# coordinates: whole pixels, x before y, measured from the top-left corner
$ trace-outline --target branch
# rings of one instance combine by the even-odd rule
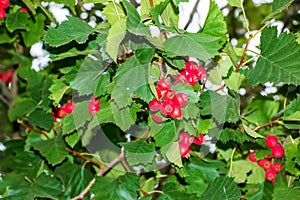
[[[84,155],[81,154],[83,153],[78,152],[67,147],[66,146],[66,150],[71,153],[80,157],[87,161],[92,163],[96,165],[101,169],[105,168],[102,164],[89,158]]]
[[[17,122],[23,126],[26,130],[32,131],[43,135],[48,139],[50,139],[46,132],[39,130],[33,129],[35,128],[30,127],[23,122],[22,120],[18,119]]]
[[[184,30],[186,30],[192,21],[194,16],[197,11],[197,8],[200,2],[200,0],[197,0],[193,8],[192,12],[191,12],[188,20],[185,26],[184,25]]]
[[[238,71],[243,64],[246,54],[247,49],[248,51],[248,46],[253,36],[251,35],[253,34],[249,34],[249,37],[246,43],[242,56],[240,61],[238,65],[235,69],[234,71],[236,71],[234,72]]]
[[[148,137],[148,134],[151,132],[148,130],[144,132],[144,133],[134,140],[134,142],[136,142],[146,137]]]
[[[97,176],[102,176],[111,169],[115,165],[120,161],[124,160],[124,151],[122,151],[121,154],[110,163],[109,163],[107,167],[105,168],[100,169],[98,173],[97,172]],[[83,191],[77,196],[71,199],[72,200],[84,200],[84,196],[88,193],[91,188],[96,181],[96,180],[95,176],[89,183]]]
[[[265,124],[260,125],[254,128],[253,130],[256,131],[260,129],[271,125],[279,121],[281,119],[279,118],[276,119]]]

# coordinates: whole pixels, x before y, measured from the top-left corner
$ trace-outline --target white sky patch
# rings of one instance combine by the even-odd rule
[[[6,150],[6,146],[1,142],[0,143],[0,151],[5,151]]]
[[[39,71],[43,69],[48,65],[51,60],[50,59],[50,55],[47,51],[43,49],[43,43],[44,42],[40,41],[31,46],[30,51],[30,55],[34,58],[32,62],[32,66],[31,68],[38,72]]]
[[[199,31],[201,27],[203,27],[204,24],[209,11],[210,2],[208,1],[200,1],[200,2],[197,7],[197,11],[195,13],[191,22],[187,28],[187,31],[190,32],[195,33]],[[188,2],[183,2],[179,3],[179,20],[178,25],[180,29],[184,29],[189,20],[190,16],[197,1],[198,0],[191,0]]]
[[[260,39],[261,33],[258,33],[256,36],[251,39],[247,49],[251,51],[247,51],[247,55],[252,56],[257,56],[257,54],[260,54],[260,50],[261,49],[257,48],[260,44]],[[257,31],[258,30],[256,30],[252,30],[254,31],[250,31],[253,36]],[[245,36],[248,40],[249,37],[247,32],[246,31]],[[245,43],[243,47],[244,49],[245,45]]]
[[[48,4],[41,4],[46,7],[47,6],[49,5],[49,11],[50,11],[57,22],[60,23],[66,20],[67,20],[67,16],[70,16],[70,12],[66,7],[65,9],[63,4],[57,4],[52,2]]]
[[[95,4],[93,3],[84,3],[83,6],[84,9],[88,11],[92,10],[94,8]]]

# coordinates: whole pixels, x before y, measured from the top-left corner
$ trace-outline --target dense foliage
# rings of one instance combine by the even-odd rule
[[[252,0],[227,0],[224,5],[218,4],[213,0],[201,1],[207,4],[199,10],[195,9],[190,13],[183,13],[181,7],[187,0],[143,0],[139,2],[123,0],[43,0],[0,0],[0,116],[0,194],[2,199],[22,200],[43,199],[97,199],[101,200],[136,199],[182,200],[265,199],[300,199],[300,124],[300,77],[299,2],[291,0],[275,0],[271,3],[254,4]],[[191,29],[192,23],[199,11],[202,21],[199,30]],[[183,16],[188,19],[186,26],[178,25]],[[57,19],[60,12],[68,15],[62,20]]]

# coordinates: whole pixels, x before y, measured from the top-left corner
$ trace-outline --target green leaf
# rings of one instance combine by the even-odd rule
[[[272,183],[268,181],[265,181],[264,184],[260,184],[252,185],[251,184],[247,185],[246,190],[247,188],[247,192],[245,196],[247,200],[259,200],[257,199],[266,200],[274,200],[272,199],[273,189],[274,187]]]
[[[70,162],[67,162],[59,166],[55,169],[54,174],[62,183],[64,187],[64,195],[62,195],[66,198],[62,198],[60,199],[65,199],[79,195],[85,188],[93,177],[93,175],[87,170],[78,165],[69,163]]]
[[[197,199],[197,196],[194,194],[187,194],[183,186],[178,183],[170,182],[164,182],[163,185],[163,194],[159,196],[158,200],[183,200],[181,199],[189,200],[193,200]]]
[[[254,163],[248,160],[236,160],[238,161],[233,161],[231,165],[232,165],[232,170],[230,176],[230,177],[234,177],[234,181],[238,183],[242,183],[246,182],[247,176],[248,173],[252,170],[259,167],[257,164],[258,163]]]
[[[90,34],[92,33],[93,29],[87,23],[76,17],[74,17],[68,16],[68,20],[62,22],[56,29],[51,27],[46,33],[44,39],[45,43],[49,44],[50,46],[57,47],[68,43],[74,40],[80,44],[86,42]]]
[[[54,2],[58,4],[63,4],[71,9],[71,10],[75,15],[75,8],[76,0],[45,0],[45,2]]]
[[[139,190],[139,180],[136,174],[128,173],[119,177],[115,179],[109,179],[111,178],[100,176],[102,177],[96,177],[96,181],[93,185],[91,189],[91,191],[94,195],[93,199],[98,200],[104,200],[102,199],[109,200],[123,199],[130,200],[136,200],[137,198],[137,193]]]
[[[188,194],[189,193],[195,193],[200,197],[203,193],[208,185],[208,183],[212,181],[219,176],[219,174],[217,170],[217,167],[210,163],[207,163],[199,159],[192,159],[190,164],[185,165],[185,168],[187,175],[185,178],[186,181],[189,185],[186,186]]]
[[[18,12],[14,13],[9,13],[6,15],[5,22],[7,29],[10,32],[12,32],[18,29],[26,29],[26,27],[28,22],[29,14],[27,13],[21,12]]]
[[[41,155],[47,159],[48,163],[54,166],[62,162],[68,155],[64,141],[60,138],[55,138],[51,139],[33,143],[32,145],[35,150],[39,151]]]
[[[217,41],[220,45],[219,48],[221,48],[221,45],[225,44],[226,41],[228,36],[226,35],[227,31],[226,23],[222,12],[218,7],[217,3],[216,2],[211,0],[210,2],[210,6],[208,15],[205,22],[203,29],[200,30],[201,33],[206,34],[210,36],[216,37],[216,43]]]
[[[300,189],[298,188],[279,187],[276,187],[274,190],[273,196],[273,200],[280,200],[284,199],[293,200],[299,200],[300,198]]]
[[[263,84],[267,82],[282,83],[298,85],[300,84],[300,77],[299,62],[298,58],[300,55],[300,45],[296,42],[296,38],[293,34],[284,32],[277,37],[277,27],[271,27],[266,29],[262,32],[261,39],[261,54],[254,69],[248,74],[249,83],[253,85],[259,83]]]
[[[225,200],[223,199],[232,200],[238,200],[240,199],[242,195],[237,185],[233,180],[234,179],[230,178],[224,176],[220,176],[210,183],[207,189],[203,194],[201,197],[201,200],[211,199],[218,200]]]
[[[165,123],[159,124],[155,122],[152,122],[150,125],[151,129],[150,130],[150,135],[154,137],[156,146],[160,147],[164,147],[168,146],[173,142],[178,139],[178,135],[176,133],[176,129],[174,121],[170,121]]]
[[[96,53],[98,54],[94,54],[85,57],[84,61],[83,61],[75,79],[70,85],[73,89],[78,90],[80,96],[81,95],[89,95],[95,92],[98,86],[100,79],[102,79],[102,76],[96,79],[96,78],[99,73],[103,68],[101,60],[102,60],[100,53]]]
[[[50,130],[52,128],[53,124],[53,118],[50,113],[44,113],[46,112],[40,109],[37,109],[31,113],[30,114],[27,118],[31,123],[37,126],[46,130]]]
[[[263,23],[273,18],[278,14],[282,12],[284,10],[288,8],[294,0],[274,0],[272,6],[272,13],[267,16],[263,21]]]
[[[202,93],[200,97],[200,102],[201,106],[203,109],[201,113],[201,115],[212,115],[212,117],[216,119],[219,123],[230,122],[236,123],[239,119],[240,113],[240,102],[238,98],[239,97],[233,98],[232,96],[226,95],[221,95],[213,91],[207,91],[203,93]]]
[[[294,114],[295,112],[300,111],[300,95],[298,95],[297,98],[298,99],[296,99],[291,102],[290,103],[289,107],[287,107],[284,111],[284,115],[283,117],[284,119],[289,116]]]
[[[121,5],[117,3],[113,2],[111,2],[107,4],[103,10],[103,14],[106,18],[108,22],[108,23],[113,24],[117,21],[121,19],[124,19],[126,16],[123,10]]]
[[[12,189],[9,190],[7,196],[3,199],[8,200],[18,200],[42,198],[46,198],[58,200],[58,195],[61,193],[62,189],[60,182],[54,177],[49,175],[46,175],[46,173],[42,173],[37,179],[37,180],[33,182],[26,185],[22,184],[20,187]]]
[[[253,170],[252,168],[252,173],[248,176],[247,181],[248,184],[255,184],[264,183],[265,181],[265,172],[263,168],[257,166]]]
[[[16,120],[19,117],[21,117],[27,114],[28,113],[32,112],[36,107],[36,102],[30,98],[18,98],[14,100],[14,106],[8,111],[8,115],[9,119],[11,122]]]
[[[182,166],[183,168],[182,160],[180,154],[179,143],[177,142],[173,142],[169,147],[167,151],[166,152],[166,156],[169,162],[173,163],[177,166],[181,168]]]
[[[225,83],[228,88],[236,92],[238,92],[239,87],[240,89],[241,84],[245,77],[246,76],[237,72],[233,72],[228,79],[225,80]]]
[[[28,24],[26,28],[26,31],[21,33],[24,40],[25,45],[28,47],[32,46],[34,44],[40,40],[44,32],[44,23],[46,19],[45,15],[44,15],[40,13],[36,15],[35,14],[35,19],[34,21],[28,20]]]
[[[126,33],[126,21],[125,19],[121,19],[121,20],[116,21],[111,27],[108,32],[106,48],[106,51],[111,58],[116,62],[120,44],[125,37]]]
[[[97,115],[97,121],[100,123],[98,124],[112,123],[116,123],[114,117],[114,115],[112,111],[112,107],[110,102],[108,102],[102,101],[101,104],[101,109],[97,112],[96,117]]]
[[[62,98],[65,93],[69,88],[69,86],[64,83],[61,79],[55,79],[53,83],[49,89],[49,90],[51,93],[49,97],[50,99],[54,101],[53,103],[56,107],[59,104]]]
[[[173,57],[180,56],[191,56],[197,58],[201,60],[206,61],[211,58],[218,54],[218,49],[221,47],[218,42],[216,37],[208,35],[209,34],[200,33],[194,34],[190,33],[186,33],[180,35],[174,36],[170,38],[164,42],[164,47],[167,52]]]
[[[68,114],[67,116],[63,118],[61,124],[62,122],[62,134],[64,135],[74,132],[76,129],[76,127],[74,119],[74,115],[72,114]],[[75,108],[76,110],[77,105]]]
[[[135,55],[126,60],[120,67],[114,79],[113,85],[114,87],[112,92],[112,96],[117,106],[121,108],[130,105],[131,98],[137,95],[142,99],[149,101],[154,97],[149,97],[149,93],[151,93],[150,89],[148,85],[148,71],[149,67],[148,64],[143,64],[140,62],[151,62],[153,50],[149,51],[147,50],[142,50],[150,54],[151,57],[147,58],[143,57],[147,60],[141,60]],[[137,90],[138,91],[142,92],[137,94]]]
[[[136,142],[131,142],[121,143],[121,144],[124,148],[126,152],[126,158],[129,164],[132,165],[143,165],[145,166],[152,163],[157,153],[156,152],[154,143],[149,143],[147,142],[147,138],[143,139],[142,139]]]
[[[63,131],[64,133],[65,134],[75,128],[73,126],[72,122],[73,124],[74,123],[76,129],[78,129],[86,124],[86,122],[91,120],[92,116],[88,111],[88,107],[89,101],[87,101],[77,102],[75,108],[72,114],[66,117],[67,118],[66,120],[69,125],[69,127],[65,127],[65,131]],[[73,118],[73,123],[72,121],[72,116]],[[68,130],[66,129],[71,128]]]
[[[229,0],[228,3],[232,6],[241,8],[243,4],[243,1],[245,0]]]
[[[221,84],[222,80],[222,77],[220,73],[220,71],[218,67],[217,67],[213,69],[209,72],[209,75],[208,80],[213,84],[217,85],[221,85],[222,83]]]
[[[80,139],[80,135],[76,132],[75,132],[71,134],[66,136],[65,139],[66,143],[72,148],[78,143]]]
[[[117,108],[119,107],[113,102],[112,104],[111,102],[112,111],[114,118],[114,120],[117,126],[118,126],[124,131],[128,130],[134,123],[135,125],[134,115],[133,117],[130,111],[130,107]]]
[[[255,138],[263,138],[265,137],[259,134],[255,131],[251,129],[251,128],[244,124],[243,123],[243,127],[247,134],[252,137]]]
[[[252,139],[244,133],[238,130],[231,129],[227,128],[226,128],[224,129],[223,129],[221,134],[219,138],[218,138],[221,142],[225,144],[226,143],[231,140],[240,144],[242,144],[247,141],[249,141]]]

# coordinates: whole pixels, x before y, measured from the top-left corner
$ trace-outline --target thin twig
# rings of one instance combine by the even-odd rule
[[[249,37],[246,43],[242,56],[238,65],[235,69],[234,71],[236,71],[234,72],[238,71],[243,64],[246,54],[247,50],[248,50],[248,46],[252,38],[252,34],[249,34]]]
[[[100,169],[105,168],[102,164],[96,161],[92,160],[92,159],[87,157],[81,153],[71,149],[67,147],[66,146],[66,150],[71,153],[80,157],[87,161],[92,163],[98,166]]]
[[[148,129],[147,131],[146,131],[133,141],[136,142],[146,137],[148,137],[148,136],[150,132]]]
[[[125,160],[125,158],[124,154],[125,156],[124,149],[122,149],[123,155],[124,156],[120,157],[120,161],[124,168],[125,168],[126,172],[129,172],[127,173],[131,172],[131,170]]]
[[[50,139],[46,132],[39,130],[33,129],[35,128],[30,127],[23,122],[23,121],[19,119],[16,121],[20,124],[26,129],[30,131],[32,131],[43,135],[48,139]]]
[[[111,63],[107,65],[95,76],[94,80],[95,80],[101,76],[108,68],[111,64]]]
[[[9,107],[10,107],[10,104],[8,100],[6,99],[5,98],[1,93],[0,95],[0,100],[4,103]]]
[[[18,87],[17,83],[18,81],[18,77],[16,72],[14,71],[12,76],[11,91],[11,96],[13,100],[17,95]]]
[[[196,11],[197,13],[197,8],[200,2],[200,0],[197,0],[193,8],[192,12],[191,12],[188,20],[185,26],[184,25],[184,30],[186,30],[192,21],[194,16],[195,16]]]
[[[260,129],[271,125],[279,121],[281,119],[279,118],[276,119],[271,121],[265,124],[260,125],[254,128],[253,130],[256,131]]]
[[[234,154],[236,150],[236,148],[234,148],[231,155],[230,162],[230,168],[228,174],[229,178],[231,176],[232,170],[233,166],[232,168]]]
[[[100,169],[98,173],[97,172],[97,176],[102,176],[112,168],[119,162],[123,159],[124,159],[124,151],[122,151],[121,154],[110,163],[109,163],[107,167]],[[72,200],[84,200],[84,196],[88,193],[91,188],[96,181],[96,180],[95,176],[89,183],[83,191],[77,196],[71,199]]]

